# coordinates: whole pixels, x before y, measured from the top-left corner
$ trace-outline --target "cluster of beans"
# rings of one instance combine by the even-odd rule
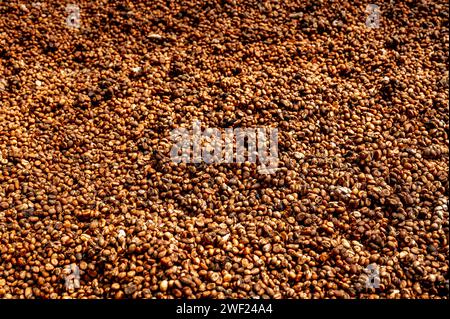
[[[366,25],[367,14],[365,1],[199,1],[173,1],[73,0],[69,11],[64,1],[3,1],[0,3],[0,298],[440,298],[448,296],[449,105],[448,100],[448,3],[444,1],[379,1],[379,28]],[[170,157],[170,130],[190,126],[197,119],[204,127],[225,128],[271,127],[279,130],[279,168],[274,174],[260,174],[255,163],[174,163]],[[379,280],[376,286],[367,285],[368,269],[375,269]]]

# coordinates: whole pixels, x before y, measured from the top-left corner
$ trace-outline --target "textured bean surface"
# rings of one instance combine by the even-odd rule
[[[366,2],[354,1],[84,1],[72,1],[80,8],[79,28],[70,24],[64,1],[4,1],[0,3],[0,298],[448,298],[448,220],[449,120],[448,89],[448,3],[444,1],[380,1],[380,28],[366,27]],[[170,160],[170,130],[189,126],[197,119],[206,127],[276,127],[279,131],[280,169],[273,175],[260,175],[255,164],[176,164]],[[366,288],[367,268],[370,263],[378,268],[380,281],[379,288]]]

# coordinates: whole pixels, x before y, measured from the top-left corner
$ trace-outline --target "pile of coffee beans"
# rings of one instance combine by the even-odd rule
[[[115,0],[33,1],[12,1],[0,2],[0,298],[443,298],[448,297],[449,216],[448,209],[449,180],[448,27],[448,1],[379,1],[370,13],[364,1],[199,1],[123,1]],[[176,163],[170,159],[172,129],[191,126],[194,121],[218,129],[262,127],[278,129],[279,169],[272,174],[260,174],[255,163]]]

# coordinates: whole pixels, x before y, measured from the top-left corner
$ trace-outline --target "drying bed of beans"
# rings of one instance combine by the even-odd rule
[[[23,1],[0,2],[0,298],[448,298],[448,194],[449,188],[448,3],[444,1],[379,1],[380,28],[367,27],[366,3],[361,1],[84,1],[71,1],[80,8],[80,27],[69,25],[65,1]],[[259,174],[256,163],[206,164],[173,163],[170,158],[170,130],[189,126],[196,119],[205,127],[225,128],[270,127],[279,129],[279,170],[273,174]],[[379,274],[379,287],[367,287],[367,269],[371,264]]]

